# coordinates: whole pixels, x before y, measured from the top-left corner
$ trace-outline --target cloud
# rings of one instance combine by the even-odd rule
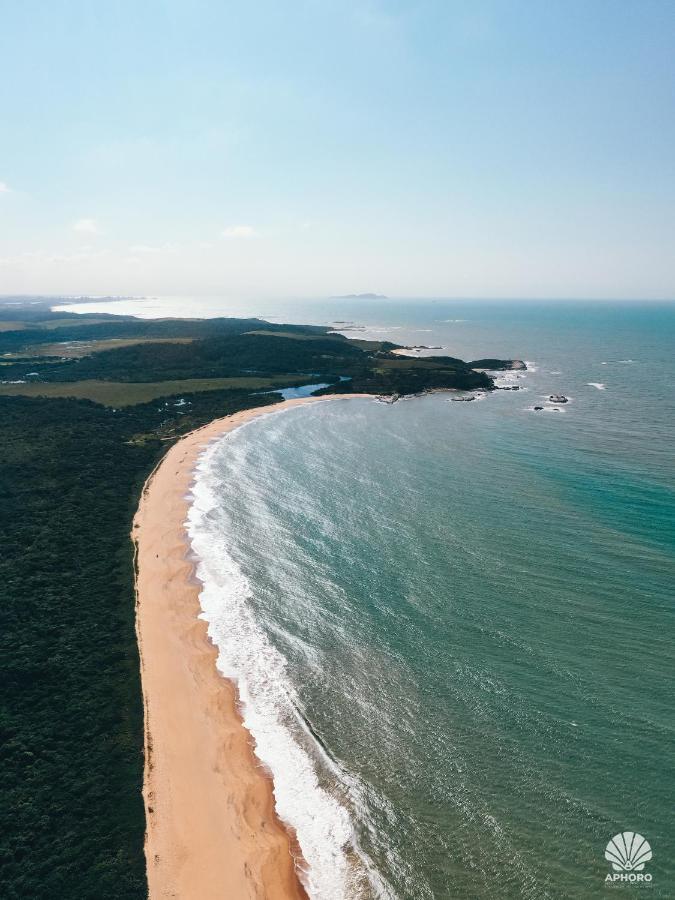
[[[12,256],[0,257],[0,267],[20,267],[27,265],[32,267],[49,266],[56,264],[79,264],[91,261],[101,260],[109,256],[109,252],[105,250],[94,250],[89,247],[84,247],[74,252],[47,251],[43,250],[25,251]]]
[[[158,246],[155,246],[143,244],[137,244],[139,245],[134,245],[129,248],[132,254],[153,254],[162,252],[162,248]]]
[[[9,187],[5,182],[1,181],[0,182],[0,194],[7,193],[9,193],[11,189]]]
[[[134,257],[139,256],[149,256],[166,253],[175,253],[182,248],[178,244],[171,242],[166,242],[160,245],[142,244],[136,244],[129,247],[129,251]]]
[[[90,234],[94,235],[100,233],[99,228],[95,220],[91,218],[82,218],[73,223],[72,227],[73,231],[83,234]]]
[[[221,236],[224,238],[251,238],[256,236],[256,231],[251,225],[235,225],[227,228],[222,231]]]

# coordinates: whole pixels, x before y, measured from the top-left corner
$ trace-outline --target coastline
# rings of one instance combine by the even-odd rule
[[[250,734],[244,727],[238,710],[235,686],[216,670],[217,649],[207,636],[207,623],[200,618],[200,584],[194,576],[185,524],[195,464],[208,444],[255,418],[308,403],[371,396],[362,394],[338,394],[294,399],[246,410],[213,421],[181,438],[168,451],[145,482],[132,530],[136,569],[136,625],[143,691],[145,756],[143,793],[146,816],[145,850],[149,897],[206,900],[226,897],[230,900],[263,896],[269,900],[297,900],[307,897],[298,873],[303,861],[294,838],[276,816],[272,781],[255,755]]]

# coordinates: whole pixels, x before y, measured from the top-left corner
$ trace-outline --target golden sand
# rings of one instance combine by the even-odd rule
[[[304,398],[239,412],[188,434],[171,447],[144,486],[132,533],[136,549],[136,620],[145,714],[145,749],[144,794],[147,826],[145,848],[150,900],[172,897],[184,900],[239,900],[245,898],[276,900],[306,897],[297,873],[302,863],[292,836],[275,815],[272,781],[255,755],[251,737],[241,722],[235,687],[216,670],[217,651],[207,635],[207,624],[200,619],[199,586],[189,559],[185,527],[195,463],[209,442],[261,415],[304,404],[364,395],[332,395],[320,398]]]

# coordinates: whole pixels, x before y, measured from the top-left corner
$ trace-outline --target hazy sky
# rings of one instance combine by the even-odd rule
[[[417,0],[208,0],[43,0],[0,3],[0,293],[222,294],[229,297],[315,295],[369,291],[406,296],[675,297],[675,2],[671,0],[506,0],[502,2]]]

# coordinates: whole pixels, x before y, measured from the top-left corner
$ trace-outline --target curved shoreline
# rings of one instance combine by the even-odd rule
[[[268,900],[299,900],[307,896],[298,876],[303,862],[293,836],[276,816],[272,781],[255,756],[252,741],[239,713],[235,686],[216,670],[217,649],[207,636],[207,623],[200,618],[200,585],[194,575],[185,525],[195,464],[209,443],[253,419],[296,406],[329,400],[371,396],[360,394],[339,394],[295,399],[242,411],[216,420],[182,437],[166,453],[145,482],[131,532],[135,548],[136,628],[140,658],[144,711],[145,763],[143,793],[146,815],[145,853],[150,900],[173,896],[186,900],[214,900],[264,897]]]

